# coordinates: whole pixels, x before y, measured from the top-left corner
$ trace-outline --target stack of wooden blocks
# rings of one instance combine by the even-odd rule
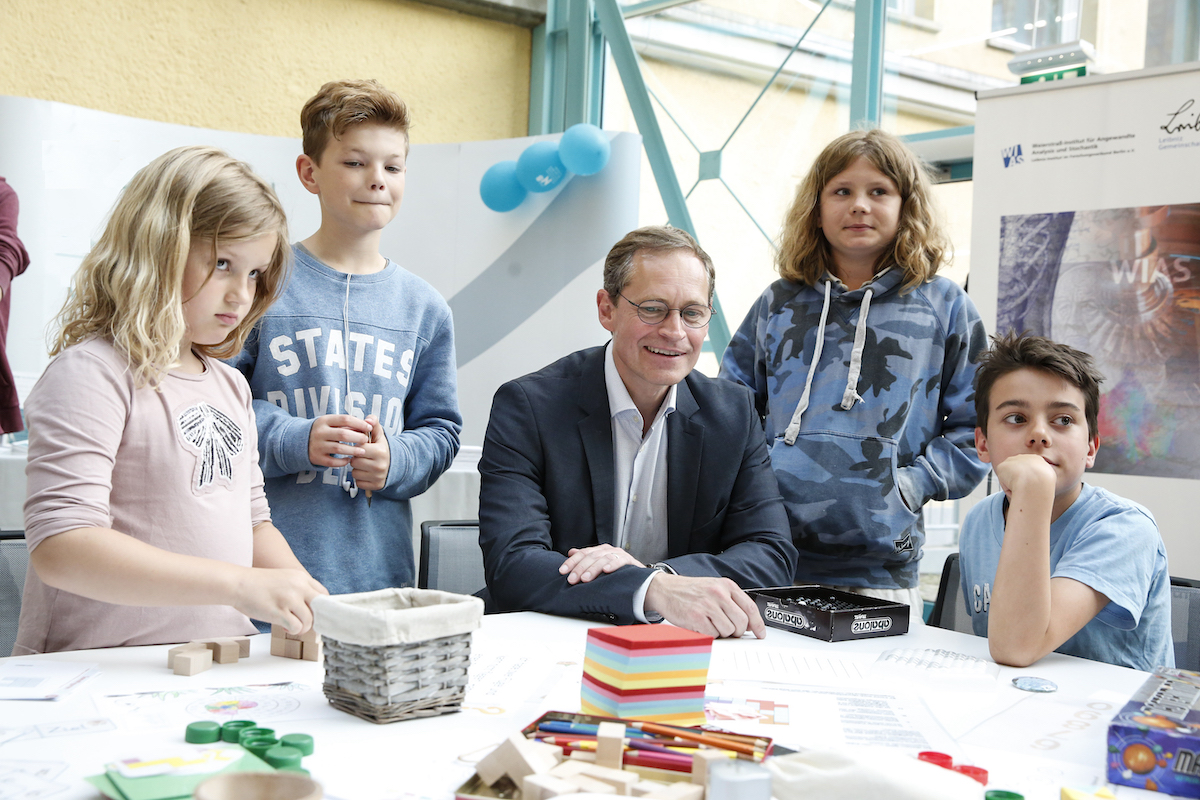
[[[713,638],[679,628],[663,625],[633,625],[590,629],[587,640],[581,696],[582,712],[586,714],[652,721],[688,726],[704,724],[704,698]]]
[[[303,635],[292,635],[280,626],[272,625],[271,634],[271,655],[295,659],[320,662],[322,658],[322,643],[321,636],[313,628]]]
[[[519,733],[514,734],[477,764],[476,772],[481,782],[506,797],[506,779],[519,789],[521,800],[537,800],[578,793],[609,794],[643,798],[647,800],[704,800],[709,768],[718,761],[728,760],[728,754],[718,750],[696,750],[689,781],[687,773],[679,773],[680,779],[669,782],[651,780],[623,767],[625,728],[623,724],[606,722],[599,725],[596,751],[592,753],[575,752],[565,759],[560,747],[527,739]],[[665,776],[673,773],[654,771]]]
[[[236,663],[240,658],[249,656],[250,641],[247,636],[197,640],[168,650],[167,666],[176,674],[190,676],[210,669],[214,663],[221,664]]]

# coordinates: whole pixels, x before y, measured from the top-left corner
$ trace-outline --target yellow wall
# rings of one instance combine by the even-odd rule
[[[413,109],[413,143],[469,141],[524,136],[527,130],[531,31],[405,0],[99,0],[87,4],[69,0],[5,0],[0,6],[0,94],[52,100],[137,117],[224,130],[299,137],[299,110],[327,79],[374,77],[402,95]]]

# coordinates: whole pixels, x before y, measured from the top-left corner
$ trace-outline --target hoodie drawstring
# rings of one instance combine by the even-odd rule
[[[867,320],[873,291],[867,288],[860,306],[860,316],[856,327],[854,343],[851,356],[846,387],[841,403],[841,409],[850,410],[856,402],[860,402],[863,398],[857,393],[857,387],[861,371],[861,365],[865,344],[865,339],[867,328]]]
[[[799,433],[802,418],[810,403],[811,387],[823,350],[826,324],[831,301],[831,281],[826,281],[823,305],[817,331],[815,348],[803,392],[784,435],[784,440],[787,445],[794,445]],[[856,390],[860,376],[867,328],[867,322],[873,290],[867,288],[860,306],[860,314],[856,329],[846,386],[841,403],[842,410],[849,410],[858,402],[863,400]]]
[[[823,350],[825,326],[830,305],[831,289],[831,282],[826,280],[823,306],[816,334],[816,342],[813,356],[807,376],[804,390],[790,422],[786,429],[784,439],[786,444],[794,445],[799,431],[802,417],[810,402],[811,385]]]

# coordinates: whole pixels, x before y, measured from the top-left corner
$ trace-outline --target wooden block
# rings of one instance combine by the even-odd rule
[[[713,763],[729,759],[729,755],[724,751],[700,748],[693,753],[692,783],[702,787],[707,787],[708,771]]]
[[[203,643],[212,653],[214,662],[220,664],[236,663],[239,659],[240,655],[240,650],[238,644],[231,639],[218,639],[214,640],[208,640]]]
[[[247,636],[242,636],[238,637],[232,637],[232,641],[237,642],[239,649],[239,658],[244,658],[250,656],[250,638]]]
[[[639,782],[640,776],[633,772],[627,772],[622,769],[606,767],[597,763],[586,767],[579,774],[605,783],[612,786],[617,794],[626,796],[631,795],[633,786]]]
[[[592,766],[589,762],[569,757],[550,770],[548,774],[563,778],[579,774],[584,770]],[[572,756],[576,753],[571,753]]]
[[[494,750],[477,764],[476,771],[482,781],[490,786],[506,776],[520,787],[526,775],[547,772],[557,766],[555,756],[538,743],[528,740],[519,732],[511,735]]]
[[[647,780],[642,780],[631,787],[631,795],[635,797],[643,797],[666,787],[667,784],[655,781]]]
[[[284,657],[298,660],[301,659],[303,645],[300,641],[292,639],[287,639],[283,641],[284,647]]]
[[[522,800],[543,800],[561,795],[577,793],[578,790],[574,784],[562,778],[546,773],[539,774],[535,773],[525,776],[522,785]]]
[[[204,647],[200,648],[181,651],[174,656],[173,669],[175,674],[190,676],[211,669],[213,661],[213,652]]]
[[[289,637],[286,630],[283,626],[272,624],[271,629],[271,635],[273,639],[285,639]]]
[[[542,751],[553,757],[555,765],[562,763],[565,757],[561,746],[538,741],[530,740],[530,744],[537,749]]]
[[[602,722],[598,724],[597,735],[596,764],[605,767],[618,770],[622,769],[624,750],[624,739],[627,731],[623,724],[611,722]]]
[[[704,787],[684,781],[679,781],[668,785],[661,789],[644,796],[645,800],[703,800],[705,793]]]
[[[578,774],[564,778],[565,781],[574,785],[577,792],[596,794],[616,794],[616,789],[609,784],[583,774]]]
[[[183,652],[206,648],[204,644],[199,642],[189,642],[189,643],[172,648],[168,651],[167,662],[168,669],[174,669],[174,661],[177,654]]]
[[[589,751],[575,750],[570,753],[568,757],[571,760],[588,763],[595,763],[595,752]]]
[[[310,631],[313,635],[313,639],[301,639],[301,658],[304,660],[318,662],[322,661],[323,655],[323,645],[320,635]]]
[[[277,637],[272,635],[270,646],[270,655],[275,656],[286,657],[286,644],[287,640],[283,637]]]

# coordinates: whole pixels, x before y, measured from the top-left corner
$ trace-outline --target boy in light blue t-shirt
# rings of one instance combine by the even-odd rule
[[[976,634],[987,636],[992,657],[999,663],[1025,667],[1054,651],[1143,670],[1175,665],[1170,626],[1170,586],[1165,548],[1152,515],[1143,506],[1081,481],[1085,469],[1093,465],[1098,447],[1099,382],[1103,380],[1089,355],[1045,338],[1011,334],[993,339],[993,348],[982,357],[976,377],[977,451],[982,461],[992,464],[1003,490],[974,507],[963,524],[960,542],[962,587]]]

